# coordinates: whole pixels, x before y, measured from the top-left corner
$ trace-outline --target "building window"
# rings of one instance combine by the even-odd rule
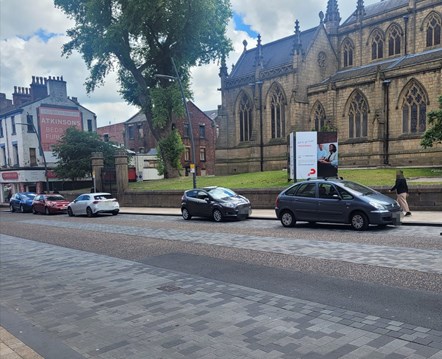
[[[353,57],[354,47],[349,39],[348,38],[345,42],[344,40],[343,49],[343,65],[344,67],[348,67],[353,66]]]
[[[426,33],[426,46],[429,47],[442,44],[441,43],[441,21],[440,17],[433,13],[430,17],[428,23]]]
[[[19,165],[19,160],[18,147],[17,143],[13,143],[12,147],[13,149],[13,165],[14,167],[18,167]]]
[[[425,97],[424,93],[418,84],[414,83],[407,92],[405,96],[404,101],[402,108],[403,133],[421,133],[426,131],[426,104]]]
[[[109,142],[109,134],[103,134],[103,141],[105,142]]]
[[[366,100],[360,92],[356,92],[353,96],[350,106],[349,115],[349,138],[354,138],[367,137],[368,123],[368,106]]]
[[[3,138],[4,137],[3,126],[3,120],[0,119],[0,138]]]
[[[0,149],[1,147],[1,154],[2,166],[7,166],[6,154],[6,150],[5,146],[1,146]]]
[[[400,29],[397,25],[393,25],[395,26],[392,26],[389,32],[388,41],[389,52],[389,56],[392,56],[397,55],[401,53],[401,39],[402,33]]]
[[[315,107],[314,112],[314,127],[316,131],[321,131],[321,130],[324,126],[326,122],[326,116],[325,111],[323,105],[319,102],[318,102]]]
[[[34,133],[35,131],[34,123],[33,120],[33,116],[31,115],[27,115],[27,132],[30,133]]]
[[[11,135],[16,135],[16,130],[15,117],[13,116],[12,115],[11,120],[12,131]]]
[[[271,132],[272,138],[278,138],[285,137],[285,117],[284,102],[284,98],[281,89],[278,87],[276,87],[272,94],[271,103]]]
[[[184,155],[184,160],[187,162],[189,162],[191,157],[190,154],[190,147],[187,147],[186,145]]]
[[[206,138],[205,129],[205,125],[199,125],[199,138],[203,138],[202,139]]]
[[[189,133],[190,129],[189,124],[185,123],[184,126],[183,137],[188,138],[190,137],[190,131]]]
[[[200,147],[200,161],[206,161],[206,148],[204,147]]]
[[[252,128],[252,108],[251,103],[247,95],[243,94],[240,101],[239,106],[239,113],[240,141],[242,142],[251,140]]]
[[[133,125],[129,125],[128,128],[128,136],[130,140],[133,140],[134,138],[134,127]]]
[[[30,158],[30,166],[32,167],[37,166],[37,162],[36,149],[34,148],[29,148]]]
[[[373,34],[372,39],[372,60],[380,59],[383,58],[383,52],[384,42],[382,33],[378,30]]]
[[[93,130],[92,123],[92,119],[88,119],[87,122],[87,128],[88,132],[92,132]]]
[[[144,147],[139,147],[139,153],[144,153]]]

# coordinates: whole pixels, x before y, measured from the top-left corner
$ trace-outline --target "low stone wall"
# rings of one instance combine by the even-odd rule
[[[138,191],[126,190],[123,196],[119,196],[120,205],[124,207],[172,207],[179,208],[181,203],[181,198],[184,191]],[[411,211],[442,211],[442,186],[437,186],[429,185],[427,186],[418,186],[410,187],[410,194],[408,201]],[[260,209],[273,209],[277,195],[283,189],[279,188],[273,189],[238,189],[236,192],[245,196],[251,201],[253,208]],[[395,193],[389,193],[389,187],[372,187],[380,192],[393,198],[396,198]]]

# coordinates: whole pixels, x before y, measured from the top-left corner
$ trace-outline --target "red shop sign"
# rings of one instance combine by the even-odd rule
[[[6,173],[2,173],[2,178],[5,180],[16,180],[20,177],[19,176],[18,172],[4,172]]]

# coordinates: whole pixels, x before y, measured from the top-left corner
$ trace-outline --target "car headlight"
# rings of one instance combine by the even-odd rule
[[[224,206],[230,208],[234,208],[235,206],[235,204],[226,202],[226,203],[223,204]]]
[[[386,208],[381,203],[373,201],[370,201],[369,204],[375,208],[379,210],[386,210]]]

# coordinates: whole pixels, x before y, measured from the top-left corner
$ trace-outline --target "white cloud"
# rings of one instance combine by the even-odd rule
[[[52,0],[0,0],[0,70],[1,74],[0,91],[11,98],[14,86],[28,87],[33,76],[62,76],[67,83],[68,96],[76,96],[81,104],[96,114],[99,126],[125,121],[138,111],[135,107],[127,105],[118,93],[119,86],[115,79],[115,74],[111,74],[106,80],[105,85],[97,89],[90,95],[86,94],[84,83],[88,76],[86,66],[78,53],[73,53],[69,58],[61,57],[61,47],[69,39],[65,36],[66,30],[74,24],[58,9],[54,7]],[[303,2],[290,0],[231,0],[233,10],[243,16],[244,22],[261,35],[264,44],[293,34],[295,20],[299,19],[301,31],[306,30],[319,24],[319,11],[326,12],[327,0],[312,0]],[[192,88],[196,105],[203,110],[212,110],[217,108],[221,101],[220,91],[216,90],[220,87],[219,64],[216,63],[193,69]],[[227,60],[228,70],[236,62],[243,50],[243,40],[247,40],[249,49],[256,46],[256,40],[249,37],[247,33],[235,30],[233,21],[229,21],[228,36],[234,44],[234,50]],[[338,0],[342,22],[356,9],[357,0]],[[40,30],[48,33],[59,34],[45,42],[34,34]],[[365,0],[366,6],[379,0]]]

